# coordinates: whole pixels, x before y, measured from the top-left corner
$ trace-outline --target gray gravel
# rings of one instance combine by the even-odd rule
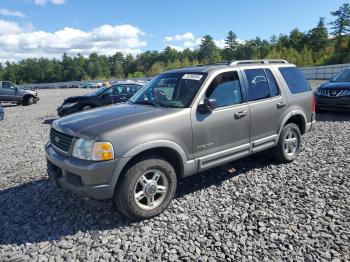
[[[266,153],[248,158],[182,181],[175,200],[166,212],[150,220],[136,223],[128,221],[114,210],[100,210],[88,206],[68,192],[57,189],[46,180],[44,145],[48,139],[49,123],[57,117],[55,110],[65,97],[87,92],[83,90],[41,90],[39,104],[28,107],[16,106],[6,107],[5,120],[0,122],[0,261],[51,260],[167,261],[308,261],[350,261],[350,114],[323,114],[318,116],[318,121],[312,133],[303,137],[303,148],[299,157],[294,163],[281,165],[273,161]]]

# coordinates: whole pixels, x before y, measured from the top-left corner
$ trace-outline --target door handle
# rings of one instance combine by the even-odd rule
[[[281,108],[287,105],[287,102],[286,101],[282,101],[282,102],[277,103],[277,107],[280,108]]]
[[[234,114],[234,115],[236,119],[242,118],[246,116],[248,112],[246,111],[241,111]]]

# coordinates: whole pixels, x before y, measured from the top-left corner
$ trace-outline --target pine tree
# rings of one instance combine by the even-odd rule
[[[201,43],[199,49],[199,60],[203,63],[212,63],[219,62],[221,58],[220,55],[219,50],[215,43],[213,39],[210,35],[206,35],[202,38]]]
[[[350,33],[350,4],[348,3],[344,3],[337,11],[333,12],[330,13],[337,18],[336,19],[336,20],[330,23],[332,31],[331,34],[335,36],[337,40],[337,47],[340,48],[342,43],[342,41],[345,35]]]
[[[320,17],[317,27],[310,30],[308,34],[308,44],[314,52],[318,52],[326,48],[328,41],[328,31],[325,25],[325,19],[324,17]]]

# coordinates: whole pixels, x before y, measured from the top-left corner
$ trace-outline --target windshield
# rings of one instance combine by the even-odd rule
[[[330,81],[334,82],[350,82],[350,69],[347,69],[341,72]]]
[[[98,96],[105,92],[108,88],[109,90],[109,87],[100,87],[100,88],[90,93],[86,94],[86,96]]]
[[[180,108],[189,107],[194,97],[203,83],[207,75],[206,73],[166,73],[157,76],[149,83],[132,97],[130,100],[131,103],[142,104],[148,104],[156,106],[167,107],[171,107]]]

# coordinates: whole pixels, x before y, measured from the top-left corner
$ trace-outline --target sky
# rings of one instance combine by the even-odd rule
[[[118,51],[135,55],[146,50],[163,50],[167,45],[180,50],[197,48],[202,37],[207,34],[211,35],[219,47],[223,47],[225,38],[229,30],[233,30],[240,40],[249,40],[257,36],[269,40],[272,35],[287,34],[293,29],[297,28],[302,31],[307,31],[316,26],[320,17],[325,17],[327,23],[334,20],[330,13],[338,9],[341,5],[350,0],[263,0],[219,0],[213,1],[177,0],[173,1],[161,0],[5,0],[0,0],[0,62],[9,61],[16,61],[27,58],[37,57],[60,58],[65,51],[70,55],[82,54],[86,56],[93,52],[101,54],[111,55]]]

